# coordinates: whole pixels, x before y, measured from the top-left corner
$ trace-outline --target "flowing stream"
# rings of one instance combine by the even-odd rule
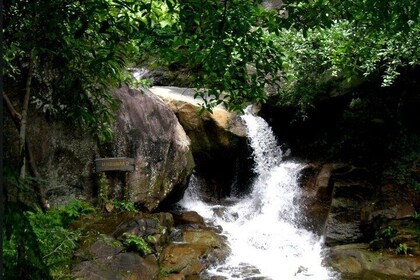
[[[231,197],[219,205],[213,205],[202,201],[199,194],[200,184],[194,176],[180,204],[186,209],[196,211],[210,223],[221,226],[232,251],[226,262],[210,269],[207,273],[211,276],[218,276],[223,279],[334,279],[328,269],[322,266],[322,242],[318,236],[300,226],[300,209],[296,202],[299,198],[300,192],[297,181],[302,165],[294,161],[283,160],[284,153],[281,149],[271,129],[264,119],[251,114],[249,108],[242,117],[246,125],[250,144],[253,150],[256,177],[250,193],[244,197]]]

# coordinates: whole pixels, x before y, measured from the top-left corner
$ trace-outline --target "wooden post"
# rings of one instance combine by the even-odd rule
[[[128,200],[129,191],[128,188],[128,172],[135,171],[135,162],[134,158],[119,157],[117,158],[99,158],[95,160],[95,168],[96,172],[116,171],[120,171],[124,172],[122,179],[123,186],[122,195],[124,200]]]

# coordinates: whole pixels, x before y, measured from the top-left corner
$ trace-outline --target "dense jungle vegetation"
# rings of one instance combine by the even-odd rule
[[[95,210],[90,205],[74,203],[64,208],[48,210],[41,179],[31,158],[31,147],[26,134],[30,121],[27,114],[31,110],[42,112],[50,118],[76,124],[97,136],[99,142],[112,138],[111,127],[117,104],[110,92],[114,87],[134,83],[127,68],[143,65],[187,71],[189,86],[199,88],[198,95],[205,99],[208,110],[222,103],[232,110],[241,110],[249,103],[269,103],[293,113],[290,119],[300,124],[320,114],[329,100],[339,100],[342,108],[340,137],[330,140],[320,137],[317,142],[336,143],[328,152],[333,157],[345,150],[347,156],[357,149],[370,149],[360,144],[370,135],[353,133],[359,127],[374,122],[380,131],[375,141],[386,138],[381,144],[389,160],[384,172],[399,185],[420,190],[418,166],[420,146],[418,126],[420,43],[420,2],[415,0],[367,0],[353,1],[325,0],[285,1],[227,0],[152,1],[144,0],[52,0],[18,1],[4,1],[3,59],[4,87],[3,98],[6,118],[12,120],[19,134],[18,147],[4,147],[15,150],[20,156],[16,163],[5,162],[4,173],[5,214],[3,231],[5,278],[13,279],[48,279],[65,277],[71,253],[77,245],[78,233],[66,229],[71,220]],[[353,126],[352,130],[345,132],[345,125]],[[28,202],[28,197],[38,197],[36,201]]]

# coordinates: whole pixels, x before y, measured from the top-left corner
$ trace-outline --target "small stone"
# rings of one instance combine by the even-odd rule
[[[114,205],[110,203],[106,203],[105,206],[106,211],[109,213],[111,213],[113,211],[114,207]]]

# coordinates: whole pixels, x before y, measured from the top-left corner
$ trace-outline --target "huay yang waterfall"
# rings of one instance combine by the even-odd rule
[[[250,194],[245,197],[228,198],[225,205],[213,205],[203,202],[200,198],[198,181],[193,177],[184,197],[180,202],[181,206],[187,209],[196,211],[210,223],[221,226],[232,251],[226,262],[207,271],[208,277],[218,276],[222,279],[329,279],[335,278],[328,269],[322,266],[322,244],[319,237],[299,225],[299,207],[296,203],[300,194],[297,179],[302,165],[292,161],[282,161],[283,152],[277,143],[277,140],[268,124],[261,118],[250,113],[252,109],[248,108],[242,117],[246,125],[250,144],[253,150],[256,177]]]

